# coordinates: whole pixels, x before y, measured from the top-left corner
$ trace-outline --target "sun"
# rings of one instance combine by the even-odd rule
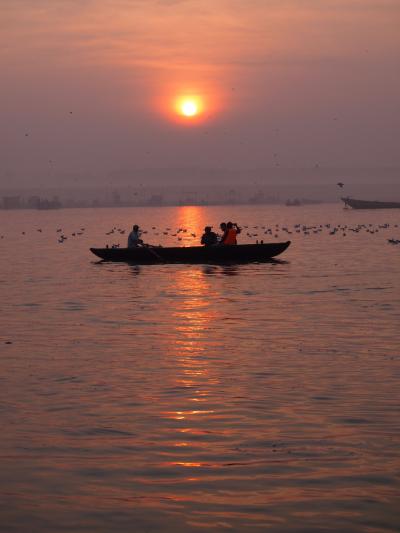
[[[192,117],[198,114],[198,107],[195,101],[191,100],[184,100],[181,105],[181,111],[184,116],[188,117]]]
[[[176,113],[183,119],[192,121],[199,118],[202,113],[204,109],[204,104],[203,99],[199,96],[186,95],[176,98],[174,106]]]

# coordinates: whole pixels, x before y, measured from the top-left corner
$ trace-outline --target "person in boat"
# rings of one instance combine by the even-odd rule
[[[241,229],[239,227],[236,223],[228,222],[226,225],[226,231],[222,238],[221,243],[223,245],[236,245],[237,243],[237,235],[241,233]]]
[[[212,246],[217,244],[218,242],[218,238],[216,233],[212,231],[212,227],[208,226],[207,225],[204,229],[204,233],[201,238],[201,244],[205,246]]]
[[[222,244],[227,233],[227,224],[224,222],[223,221],[220,225],[221,235],[219,236],[218,237],[219,244]]]
[[[133,228],[131,232],[128,237],[128,248],[132,248],[137,247],[141,245],[143,245],[143,240],[139,237],[141,237],[141,232],[138,225],[133,225]]]

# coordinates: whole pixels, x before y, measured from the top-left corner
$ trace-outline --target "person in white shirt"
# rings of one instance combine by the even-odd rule
[[[128,248],[131,248],[136,247],[143,244],[143,240],[139,237],[141,237],[141,232],[138,225],[134,225],[132,230],[128,237]]]

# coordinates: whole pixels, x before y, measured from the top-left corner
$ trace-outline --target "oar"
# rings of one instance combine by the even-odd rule
[[[148,246],[145,246],[148,251],[161,262],[164,263],[165,261],[158,253],[154,251],[154,250],[151,246],[147,245]]]

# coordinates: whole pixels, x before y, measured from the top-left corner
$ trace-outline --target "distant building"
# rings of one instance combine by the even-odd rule
[[[301,206],[301,201],[297,198],[293,200],[289,199],[288,199],[285,204],[287,206]]]
[[[52,200],[44,199],[39,199],[39,203],[37,207],[37,209],[45,210],[50,209],[57,209],[62,207],[61,203],[58,198],[58,197],[54,196]]]
[[[113,204],[119,206],[121,203],[121,197],[119,192],[117,191],[113,191],[112,196]]]
[[[255,195],[249,198],[249,203],[252,204],[265,204],[266,202],[265,195],[263,191],[258,191]]]
[[[150,206],[161,206],[163,203],[163,196],[161,195],[155,194],[151,196],[150,197],[147,201],[147,205]]]
[[[6,209],[19,209],[23,206],[21,206],[21,201],[20,196],[4,196],[3,199],[3,208]]]
[[[40,204],[40,197],[38,196],[30,196],[27,201],[27,207],[30,209],[38,209]]]

